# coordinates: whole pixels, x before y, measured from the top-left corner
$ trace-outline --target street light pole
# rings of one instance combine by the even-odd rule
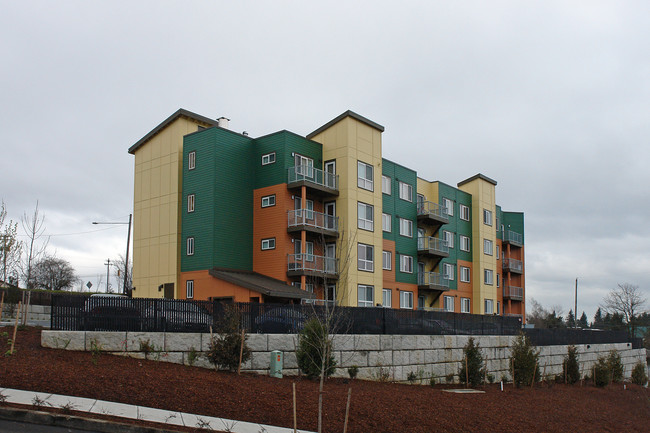
[[[128,272],[129,256],[130,239],[132,220],[132,214],[129,214],[129,218],[128,222],[91,222],[96,225],[103,224],[109,224],[128,225],[127,244],[126,248],[125,261],[124,277],[123,284],[123,293],[128,294],[127,284],[129,271]],[[108,276],[107,278],[107,284],[108,282]]]

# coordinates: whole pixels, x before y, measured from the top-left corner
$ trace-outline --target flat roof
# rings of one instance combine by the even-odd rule
[[[270,296],[286,298],[301,299],[307,298],[311,299],[316,298],[314,294],[287,284],[283,281],[272,278],[252,271],[223,268],[213,268],[208,272],[211,276],[260,293]]]

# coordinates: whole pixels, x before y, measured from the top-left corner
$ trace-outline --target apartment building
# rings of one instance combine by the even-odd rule
[[[502,211],[495,201],[496,181],[481,174],[466,179],[454,187],[437,181],[429,182],[410,169],[382,157],[382,126],[349,110],[304,137],[285,130],[257,138],[229,130],[226,118],[214,120],[180,109],[128,149],[135,157],[134,228],[134,296],[204,299],[228,298],[243,302],[335,302],[344,306],[377,306],[414,309],[439,309],[480,314],[525,314],[523,213]]]

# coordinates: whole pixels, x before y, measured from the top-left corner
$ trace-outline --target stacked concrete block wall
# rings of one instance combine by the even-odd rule
[[[51,306],[35,305],[29,305],[27,308],[27,321],[50,321],[51,313]],[[8,321],[11,319],[15,319],[18,309],[18,304],[5,304],[3,307],[2,317],[2,321]],[[24,306],[21,306],[22,314],[24,314]]]
[[[451,376],[456,383],[463,358],[463,348],[468,343],[469,336],[355,335],[338,335],[334,337],[333,354],[338,366],[335,376],[346,377],[348,367],[357,366],[359,370],[358,377],[365,379],[404,381],[413,373],[424,382],[428,383],[431,378],[438,382],[446,382]],[[97,349],[108,353],[142,358],[146,356],[150,359],[213,368],[204,356],[196,356],[209,350],[210,334],[202,334],[69,331],[42,331],[42,343],[44,347],[86,351]],[[297,335],[265,334],[250,334],[247,341],[252,353],[250,358],[242,367],[242,371],[269,374],[271,350],[281,350],[284,354],[284,375],[298,375],[298,369],[295,351],[297,343]],[[590,371],[599,356],[606,355],[612,350],[619,351],[625,370],[625,376],[629,377],[635,364],[646,361],[646,349],[633,349],[629,343],[577,345],[582,375]],[[484,357],[488,371],[497,381],[503,378],[511,379],[509,359],[515,336],[476,336],[475,341],[479,346]],[[567,345],[537,347],[540,353],[540,370],[547,376],[561,375],[563,359],[567,352]]]

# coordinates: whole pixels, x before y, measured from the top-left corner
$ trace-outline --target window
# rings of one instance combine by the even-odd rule
[[[275,206],[276,202],[276,196],[274,195],[271,195],[267,196],[263,196],[261,200],[261,204],[262,208],[268,207]]]
[[[275,152],[271,152],[273,153],[269,153],[262,156],[262,165],[266,165],[270,164],[275,163],[276,159],[276,155]]]
[[[489,255],[493,255],[493,243],[491,240],[485,239],[484,240],[484,254]]]
[[[485,269],[484,272],[484,283],[489,285],[493,285],[493,270],[487,269]]]
[[[461,313],[470,313],[471,302],[470,304],[470,298],[461,298]]]
[[[391,189],[391,178],[387,176],[382,176],[382,193],[389,195],[393,194],[392,193]]]
[[[363,307],[372,307],[374,304],[374,287],[366,285],[358,285],[358,306]]]
[[[496,259],[499,260],[500,256],[500,248],[498,244],[496,247]]]
[[[495,218],[496,222],[495,226],[496,226],[498,232],[500,225],[500,221],[498,217],[498,216]]]
[[[311,262],[315,261],[314,260],[314,242],[312,241],[308,241],[306,242],[305,255],[305,260]]]
[[[189,280],[187,281],[186,282],[186,298],[188,299],[192,299],[193,297],[194,286],[194,282],[193,280]]]
[[[422,309],[421,310],[425,308],[425,296],[421,295],[419,295],[418,298],[418,309]]]
[[[495,314],[499,315],[500,307],[500,303],[498,300],[496,304],[496,309]]]
[[[294,208],[297,212],[296,213],[296,217],[302,220],[303,216],[302,211],[304,208],[305,212],[305,219],[310,220],[314,220],[314,215],[313,211],[314,207],[314,203],[313,200],[307,199],[306,202],[306,207],[303,208],[302,201],[302,197],[295,197],[294,202]]]
[[[400,218],[400,235],[408,237],[412,237],[413,235],[413,222],[410,220],[402,218]]]
[[[405,309],[413,309],[413,292],[407,291],[400,291],[400,308]]]
[[[189,257],[190,256],[194,254],[194,237],[188,237],[186,241],[186,253]]]
[[[390,251],[383,251],[382,254],[382,268],[385,270],[391,270],[392,268],[392,252]]]
[[[270,238],[266,239],[262,239],[261,244],[261,249],[264,250],[268,250],[275,249],[275,238]]]
[[[454,248],[454,234],[451,232],[447,231],[443,231],[443,238],[446,242],[448,247],[450,248]]]
[[[442,201],[442,205],[445,209],[447,215],[452,216],[454,215],[454,210],[453,201],[449,199],[443,197]]]
[[[359,161],[358,164],[358,187],[361,188],[372,191],[374,190],[373,171],[373,166]]]
[[[462,282],[469,283],[470,281],[470,267],[460,266],[460,281]]]
[[[195,151],[191,151],[193,152],[189,152],[188,157],[188,170],[194,170],[195,168],[196,155]]]
[[[443,276],[452,281],[454,280],[454,264],[444,263],[443,266]]]
[[[374,206],[370,205],[360,202],[358,202],[358,227],[365,230],[374,231]]]
[[[499,287],[500,287],[500,274],[497,273],[496,276],[496,286]]]
[[[406,255],[400,255],[400,271],[404,273],[413,273],[413,257]]]
[[[189,194],[187,197],[187,212],[189,213],[194,212],[195,204],[195,195],[193,194]]]
[[[374,271],[374,261],[373,263],[374,246],[360,243],[358,245],[358,269],[360,270],[372,272]]]
[[[399,198],[407,201],[412,202],[413,187],[409,184],[400,181],[399,184]]]
[[[492,226],[492,212],[486,209],[484,209],[483,212],[483,220],[484,224],[491,226]]]
[[[452,296],[444,296],[444,310],[450,312],[454,312],[455,306],[455,298]]]
[[[461,235],[460,236],[460,249],[463,251],[469,252],[470,250],[470,241],[469,237]]]
[[[493,300],[491,299],[485,299],[485,314],[493,314]]]
[[[392,290],[390,289],[383,289],[383,307],[390,308],[392,307]]]
[[[459,206],[460,220],[470,221],[470,211],[469,207],[461,204]]]
[[[384,213],[382,215],[382,230],[385,232],[391,232],[392,230],[392,220],[391,215]]]
[[[309,292],[310,293],[314,293],[314,284],[312,283],[306,283],[305,286],[305,291]]]

